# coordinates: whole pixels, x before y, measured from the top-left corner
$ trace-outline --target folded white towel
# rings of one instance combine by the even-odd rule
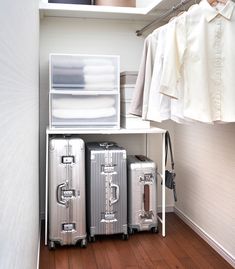
[[[84,63],[83,60],[81,60],[75,57],[68,57],[64,58],[56,59],[54,57],[52,60],[52,64],[53,68],[70,69],[75,69],[82,68],[84,67]]]
[[[107,75],[86,75],[84,76],[85,82],[87,85],[90,84],[99,84],[97,83],[101,84],[103,83],[103,84],[112,82],[113,84],[115,81],[115,75],[111,74]]]
[[[114,106],[116,101],[114,97],[104,96],[98,96],[94,97],[86,96],[75,96],[71,97],[65,97],[53,98],[52,103],[52,110],[59,109],[66,109],[64,110],[71,109],[93,109],[108,108]]]
[[[86,65],[83,70],[85,75],[98,75],[111,74],[115,74],[115,69],[114,65]]]
[[[83,73],[83,69],[79,68],[70,68],[72,69],[66,68],[54,68],[53,71],[53,76],[58,75],[58,76],[60,75],[77,76],[75,75],[82,76],[83,76],[84,72]]]
[[[85,87],[81,90],[90,91],[113,91],[118,89],[117,85],[116,85],[113,83],[106,83],[104,84],[89,84],[85,85]]]
[[[86,66],[89,65],[94,66],[109,65],[113,65],[114,59],[112,58],[96,57],[92,57],[88,58],[84,58],[83,61],[83,62]]]
[[[57,109],[53,110],[52,115],[53,117],[67,119],[96,119],[110,117],[115,115],[116,113],[116,112],[115,108],[111,107],[109,108],[101,109],[103,108],[97,109]]]

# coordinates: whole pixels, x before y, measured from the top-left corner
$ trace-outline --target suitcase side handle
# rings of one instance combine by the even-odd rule
[[[67,201],[62,199],[62,192],[63,188],[64,188],[66,187],[66,183],[63,183],[59,185],[58,184],[56,193],[57,195],[57,202],[62,205],[65,206],[67,205]]]
[[[143,196],[144,204],[144,209],[147,213],[150,209],[150,189],[148,184],[145,184],[144,187],[144,192]]]
[[[115,199],[111,198],[109,202],[110,202],[110,206],[118,202],[120,195],[120,189],[118,185],[116,184],[111,184],[111,188],[115,189]]]

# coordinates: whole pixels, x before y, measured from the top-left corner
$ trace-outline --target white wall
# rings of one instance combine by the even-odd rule
[[[39,32],[38,1],[34,0],[30,0],[12,1],[7,0],[1,1],[0,16],[0,153],[1,157],[0,168],[0,243],[0,269],[35,269],[37,265],[37,256],[39,235],[38,178],[38,107],[38,66]]]
[[[180,210],[222,247],[225,251],[231,257],[235,258],[235,124],[208,125],[198,124],[191,126],[175,125],[175,146],[177,181],[178,201],[175,207]]]
[[[155,1],[153,0],[136,0],[136,7],[147,7],[153,3]]]
[[[125,71],[138,70],[138,68],[143,47],[143,38],[136,36],[135,31],[144,25],[124,21],[106,20],[96,19],[98,20],[71,18],[48,18],[46,17],[41,20],[40,37],[40,161],[41,159],[40,168],[41,210],[42,216],[44,212],[45,182],[45,131],[48,124],[48,90],[49,92],[48,63],[49,53],[80,53],[103,54],[115,54],[120,55],[121,67],[121,71]],[[142,153],[145,147],[145,137],[140,135],[132,136],[114,136],[102,137],[107,139],[111,139],[118,142],[127,148],[129,154]],[[154,145],[154,139],[151,139],[151,150],[149,150],[150,156],[159,161],[159,140],[156,140]],[[170,192],[167,204],[172,207],[173,203],[172,197]],[[88,140],[101,139],[96,137],[89,137]]]

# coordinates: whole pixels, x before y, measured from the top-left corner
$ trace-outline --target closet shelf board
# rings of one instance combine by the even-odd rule
[[[78,129],[70,128],[72,129],[60,128],[56,128],[50,129],[49,127],[47,130],[47,134],[148,134],[146,133],[153,134],[163,134],[167,131],[165,130],[160,128],[152,127],[153,128],[141,129],[123,129],[125,128],[117,129]]]
[[[64,4],[60,4],[48,3],[42,0],[39,4],[39,8],[41,17],[72,17],[100,19],[109,19],[124,20],[139,21],[150,21],[155,19],[163,13],[172,8],[172,6],[178,4],[181,0],[153,0],[152,3],[145,7],[138,7],[134,8],[130,7],[116,7],[106,6],[86,5]]]

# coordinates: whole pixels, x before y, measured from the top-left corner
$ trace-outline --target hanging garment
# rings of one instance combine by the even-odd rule
[[[161,82],[160,92],[177,99],[180,95],[183,96],[183,109],[185,117],[203,122],[210,123],[218,121],[227,122],[235,122],[235,107],[234,103],[235,97],[235,78],[234,74],[235,66],[235,52],[233,48],[235,40],[235,13],[234,9],[235,5],[232,1],[228,1],[225,5],[219,5],[212,7],[206,0],[202,0],[198,6],[179,18],[175,24],[175,31],[168,41],[170,45],[169,52],[164,60],[164,64]],[[179,89],[176,84],[183,77],[184,83],[183,88]]]
[[[143,101],[144,95],[144,88],[147,88],[147,86],[151,81],[152,68],[152,64],[148,64],[148,60],[153,61],[153,60],[149,58],[152,54],[150,49],[154,46],[151,44],[152,36],[151,34],[145,39],[144,44],[139,70],[134,92],[132,102],[130,108],[129,113],[138,116],[142,116]]]
[[[140,116],[145,120],[149,120],[157,122],[161,122],[165,120],[171,119],[179,123],[191,122],[191,120],[185,119],[183,115],[183,103],[181,99],[173,100],[169,97],[160,93],[160,84],[164,60],[164,54],[168,52],[168,35],[172,35],[175,28],[171,26],[172,22],[158,28],[157,28],[157,29],[145,39],[143,52],[136,85],[129,113]],[[177,85],[177,87],[182,87],[182,79]]]
[[[148,100],[146,106],[147,113],[146,114],[146,119],[158,122],[165,120],[170,119],[170,103],[171,101],[169,97],[159,93],[160,85],[160,81],[161,77],[164,58],[164,54],[166,43],[166,34],[170,27],[167,25],[162,27],[161,27],[154,31],[152,35],[155,35],[158,40],[157,46],[155,54],[155,58],[152,75],[149,93]]]

